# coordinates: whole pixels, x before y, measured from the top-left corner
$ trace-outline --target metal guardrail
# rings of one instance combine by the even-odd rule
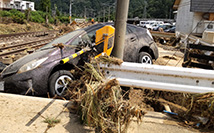
[[[117,78],[121,85],[122,86],[152,89],[166,91],[180,92],[191,93],[200,93],[213,92],[214,90],[214,71],[208,70],[199,69],[183,68],[174,67],[166,66],[150,65],[135,63],[131,63],[125,62],[120,66],[114,66],[116,65],[109,66],[105,65],[101,65],[101,68],[105,70],[106,74],[106,77],[111,78]]]

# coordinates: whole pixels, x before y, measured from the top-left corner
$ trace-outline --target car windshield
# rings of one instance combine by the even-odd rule
[[[78,30],[77,30],[69,33],[58,38],[51,42],[40,48],[40,50],[43,49],[45,49],[53,47],[52,45],[54,44],[58,44],[61,43],[66,44],[66,43],[77,35],[78,35],[83,32],[85,31],[82,29]]]

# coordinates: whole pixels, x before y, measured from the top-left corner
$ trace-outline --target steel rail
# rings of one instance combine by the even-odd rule
[[[168,91],[178,92],[193,93],[202,93],[213,92],[214,90],[214,71],[210,70],[197,69],[187,68],[182,68],[166,66],[150,65],[135,63],[131,63],[125,62],[120,66],[114,66],[116,65],[109,66],[101,64],[101,68],[105,70],[105,74],[107,78],[116,78],[120,82],[121,86],[144,88],[157,90]]]
[[[19,33],[11,34],[0,34],[0,38],[12,37],[26,35],[31,35],[32,33],[32,35],[36,34],[34,35],[44,33],[49,33],[60,32],[57,30],[52,30],[50,31],[46,31],[32,32]]]
[[[53,37],[51,38],[46,39],[35,41],[34,41],[22,44],[23,45],[18,45],[20,46],[33,44],[29,47],[32,48],[34,48],[42,46],[48,43],[42,43],[42,42],[46,41],[44,42],[49,41],[50,41],[56,38],[57,37]],[[18,53],[28,49],[27,47],[22,47],[24,48],[15,49],[17,50],[9,51],[4,53],[0,53],[0,57],[1,57],[12,54]],[[38,43],[41,42],[40,44],[35,44],[33,43]]]

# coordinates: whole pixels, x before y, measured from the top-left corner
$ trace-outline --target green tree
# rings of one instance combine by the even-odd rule
[[[129,11],[129,17],[132,18],[137,17],[142,18],[143,16],[145,4],[145,1],[148,3],[146,7],[147,11],[147,18],[169,18],[172,14],[172,6],[174,1],[173,0],[130,0]],[[76,15],[74,16],[84,16],[85,9],[84,9],[86,6],[87,10],[87,14],[88,14],[90,9],[93,9],[97,16],[100,11],[101,18],[103,16],[101,11],[105,9],[106,9],[106,15],[108,10],[108,5],[111,5],[117,1],[115,0],[73,0],[72,13]],[[66,13],[67,15],[69,12],[69,8],[70,0],[51,0],[51,9],[54,9],[54,4],[56,4],[58,8],[58,9],[61,13],[62,14]],[[39,3],[40,3],[47,0],[30,0],[33,1],[35,2],[36,11],[37,10],[41,7]],[[112,12],[111,11],[111,16],[114,16],[113,10],[115,13],[115,9],[111,8]],[[106,5],[104,5],[102,4],[106,3]],[[47,10],[42,10],[45,11]]]
[[[40,4],[39,9],[40,10],[44,12],[51,12],[51,1],[49,0],[40,0]]]

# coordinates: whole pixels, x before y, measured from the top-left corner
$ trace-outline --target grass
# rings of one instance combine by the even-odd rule
[[[48,127],[53,127],[57,124],[61,122],[60,121],[59,119],[51,118],[47,117],[49,118],[45,118],[44,122],[47,123],[48,123]]]

